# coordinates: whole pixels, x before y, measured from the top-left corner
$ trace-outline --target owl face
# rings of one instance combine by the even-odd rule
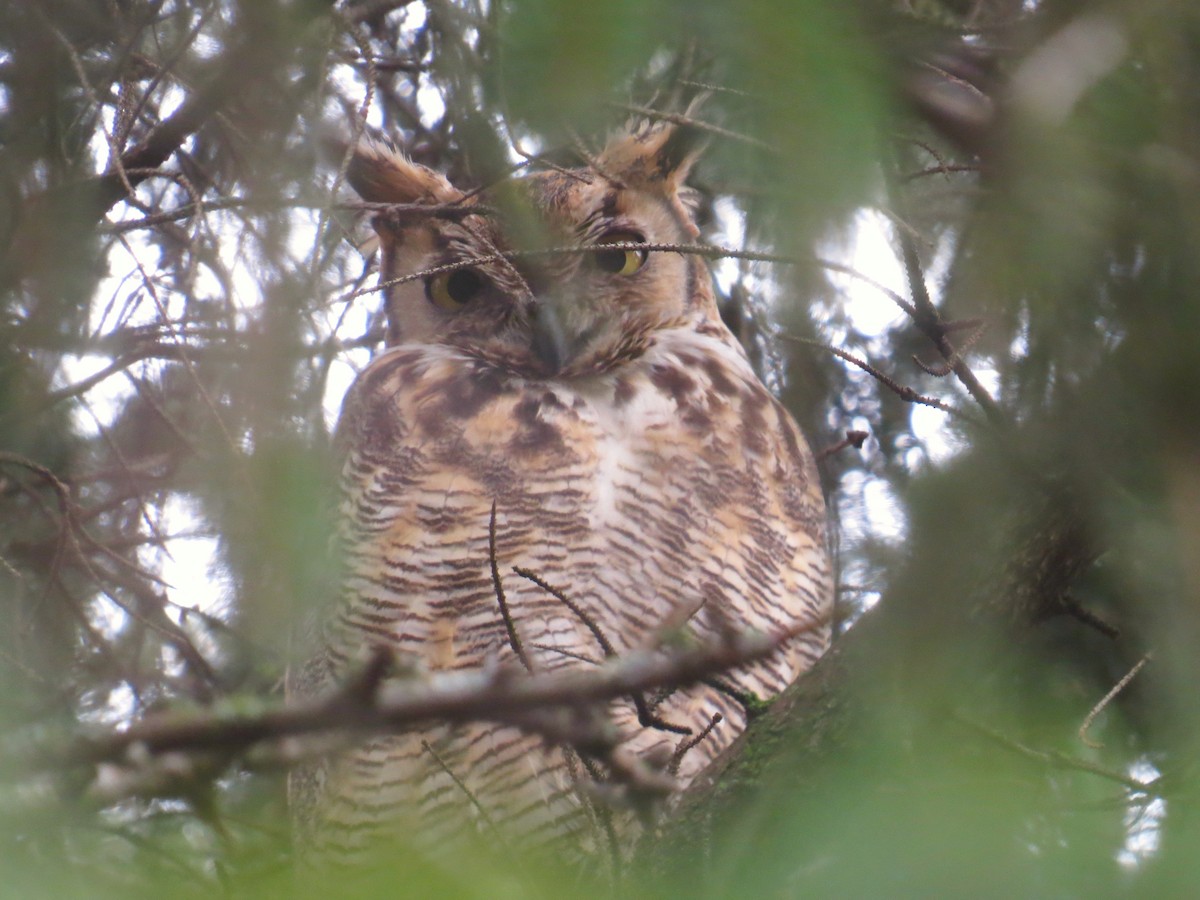
[[[397,209],[381,212],[374,221],[381,243],[381,281],[419,275],[386,288],[390,343],[441,344],[523,375],[543,378],[583,376],[609,371],[642,354],[658,332],[713,313],[707,270],[698,259],[673,252],[653,252],[620,245],[688,243],[697,234],[680,187],[694,156],[694,141],[674,126],[644,125],[615,137],[590,168],[537,173],[503,184],[497,191],[468,198],[441,175],[371,143],[358,147],[347,177],[365,199],[375,202],[481,209],[480,213],[448,218]]]

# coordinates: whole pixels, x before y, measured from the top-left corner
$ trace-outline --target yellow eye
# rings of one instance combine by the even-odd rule
[[[599,249],[594,255],[596,265],[603,271],[624,276],[633,275],[643,267],[649,254],[643,249]],[[598,243],[600,247],[609,244],[632,243],[641,243],[644,239],[639,235],[626,232],[615,232],[607,235]]]
[[[459,269],[452,272],[444,273],[426,280],[426,297],[438,308],[448,312],[458,311],[479,293],[483,286],[483,279],[471,269]]]

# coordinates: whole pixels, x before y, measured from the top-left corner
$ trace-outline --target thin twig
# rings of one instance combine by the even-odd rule
[[[594,637],[607,659],[618,655],[615,648],[592,617],[578,604],[569,598],[562,589],[552,586],[531,570],[520,566],[514,566],[513,571],[520,576],[530,581],[557,599],[565,606],[587,627]]]
[[[581,653],[577,653],[566,649],[547,644],[537,643],[533,643],[529,646],[541,651],[553,653],[591,665],[599,665],[601,662]]]
[[[1009,426],[1007,419],[997,403],[969,366],[957,353],[947,336],[946,326],[929,294],[915,241],[912,235],[904,229],[898,229],[896,233],[914,307],[913,323],[934,345],[963,385],[975,400],[991,424],[999,431],[1006,432]]]
[[[925,177],[938,174],[948,175],[952,173],[979,173],[983,170],[979,164],[951,164],[941,163],[936,166],[908,173],[900,177],[902,182],[910,182]]]
[[[714,675],[702,680],[703,684],[731,698],[741,706],[748,722],[762,712],[765,707],[764,701],[754,693],[738,688],[721,678]]]
[[[1120,679],[1092,709],[1085,718],[1078,731],[1079,738],[1086,745],[1094,749],[1103,748],[1103,743],[1092,741],[1088,736],[1088,732],[1097,717],[1111,702],[1133,679],[1152,658],[1153,653],[1147,653]]]
[[[502,585],[496,550],[496,501],[493,500],[490,513],[488,534],[489,548],[489,564],[496,598],[511,646],[526,671],[531,673],[535,670],[527,656],[509,608],[506,595]]]
[[[485,823],[494,834],[504,843],[504,836],[477,797],[426,739],[422,739],[420,743],[422,748],[431,755],[438,765],[453,781],[479,813]]]
[[[912,318],[916,315],[915,307],[906,299],[897,292],[878,281],[850,266],[823,258],[817,258],[816,263],[825,269],[847,275],[873,287],[885,295],[902,310]]]
[[[972,329],[968,335],[961,344],[953,348],[953,352],[943,365],[935,366],[924,363],[916,354],[911,355],[914,363],[932,377],[942,378],[950,374],[961,359],[979,340],[985,332],[987,327],[987,321],[978,319],[942,323],[942,333],[946,335],[959,330]]]
[[[397,217],[410,216],[418,218],[442,218],[455,221],[472,216],[496,216],[500,213],[495,207],[464,202],[465,198],[449,203],[436,204],[408,203],[391,203],[359,200],[339,202],[332,208],[358,212],[367,211],[391,214]]]
[[[1088,773],[1118,783],[1136,793],[1154,793],[1160,779],[1143,782],[1114,770],[1052,750],[1044,750],[1030,747],[988,726],[973,720],[959,713],[954,713],[955,719],[997,743],[1028,758],[1054,767]]]
[[[732,95],[750,98],[754,96],[750,92],[722,85],[697,81],[688,79],[680,79],[679,84],[715,93],[727,93]]]
[[[1068,595],[1061,597],[1057,609],[1050,612],[1063,612],[1111,639],[1115,639],[1121,636],[1121,630],[1117,627],[1081,604],[1073,596]]]
[[[730,258],[785,264],[798,264],[799,260],[785,255],[754,251],[749,251],[714,245],[700,244],[671,243],[619,242],[602,245],[576,245],[520,250],[514,250],[481,255],[433,267],[382,281],[373,286],[356,290],[338,297],[334,302],[347,302],[363,295],[377,292],[397,285],[425,279],[463,269],[519,259],[547,256],[578,254],[617,250],[643,250],[647,252],[673,252],[713,259]]]
[[[750,145],[771,153],[779,153],[779,150],[763,140],[718,126],[708,122],[683,115],[636,105],[616,103],[609,103],[611,107],[636,115],[684,126]]]
[[[911,387],[900,384],[870,364],[843,350],[821,341],[777,332],[775,336],[786,341],[821,348],[865,371],[898,396],[904,402],[915,403],[932,407],[961,418],[971,421],[970,415],[935,398],[921,394]]]
[[[677,776],[684,757],[687,753],[710,735],[717,725],[723,721],[722,713],[714,713],[707,725],[697,734],[680,742],[673,754],[667,768],[668,775]]]
[[[596,801],[589,791],[579,790],[580,795],[588,798],[588,803],[600,822],[604,832],[609,856],[614,872],[619,872],[623,863],[620,843],[613,820],[613,810],[609,804]],[[591,779],[591,783],[597,785],[605,783],[603,774],[594,761],[584,756],[578,756],[568,749],[564,754],[569,766],[572,758],[578,758]]]
[[[615,648],[592,617],[578,604],[569,598],[564,591],[549,584],[529,569],[513,566],[514,572],[532,582],[563,603],[590,631],[601,648],[606,658],[612,658],[618,655]],[[653,712],[641,693],[632,696],[640,725],[674,733],[691,735],[692,731],[691,727],[676,725],[665,720]]]
[[[841,441],[823,449],[816,454],[816,459],[819,463],[849,447],[860,449],[865,441],[869,436],[869,432],[857,430],[849,430]]]

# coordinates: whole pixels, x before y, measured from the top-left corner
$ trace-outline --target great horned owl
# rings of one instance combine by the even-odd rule
[[[825,509],[812,456],[792,419],[755,376],[744,352],[718,316],[708,268],[699,256],[619,245],[688,243],[697,235],[683,186],[696,146],[684,129],[642,122],[621,133],[585,168],[540,172],[510,181],[508,205],[462,192],[441,175],[371,143],[357,147],[348,173],[351,184],[368,202],[465,208],[450,218],[388,209],[375,216],[389,324],[388,347],[361,374],[345,400],[337,438],[343,453],[342,537],[345,572],[338,609],[303,677],[309,691],[336,684],[370,645],[383,645],[430,670],[453,670],[516,662],[490,574],[489,523],[495,509],[495,553],[512,616],[532,665],[542,672],[592,665],[601,657],[592,626],[600,628],[618,654],[654,644],[667,623],[710,641],[733,629],[768,631],[812,625],[772,658],[725,675],[733,689],[769,698],[813,664],[827,646],[832,590],[824,536]],[[565,833],[585,837],[596,812],[583,783],[593,778],[572,753],[514,728],[478,722],[372,739],[296,780],[292,797],[303,842],[344,857],[394,834],[421,845],[443,844],[461,830],[500,828],[506,841],[531,846]],[[677,779],[685,785],[745,728],[745,709],[727,693],[706,684],[670,694],[653,711],[658,719],[699,732],[720,712],[723,722],[678,761]],[[616,701],[610,716],[629,748],[647,758],[671,756],[681,737],[640,723],[632,701]],[[538,585],[512,573],[516,566],[531,570],[583,609],[582,617]]]

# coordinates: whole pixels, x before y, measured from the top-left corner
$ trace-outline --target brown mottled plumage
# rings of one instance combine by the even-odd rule
[[[384,212],[376,216],[384,280],[514,250],[575,245],[601,250],[498,258],[388,288],[389,347],[363,372],[346,398],[338,435],[344,455],[343,537],[345,574],[339,608],[324,632],[324,647],[302,672],[301,691],[329,689],[376,643],[432,671],[516,663],[494,593],[488,557],[488,517],[495,502],[499,567],[513,616],[534,665],[543,671],[588,665],[603,656],[585,622],[548,593],[511,571],[521,565],[562,590],[603,630],[618,652],[654,645],[667,622],[708,640],[730,628],[766,631],[815,624],[770,660],[727,674],[730,684],[761,697],[771,697],[812,664],[826,647],[832,593],[824,537],[825,510],[811,454],[792,419],[755,376],[743,351],[717,315],[708,269],[701,258],[670,252],[601,249],[608,242],[682,243],[696,235],[681,189],[692,160],[686,135],[672,126],[643,124],[615,138],[589,169],[535,174],[515,182],[520,198],[503,218],[475,214],[453,219]],[[305,842],[344,858],[392,833],[430,847],[466,830],[499,830],[505,842],[530,846],[567,832],[588,840],[596,812],[578,780],[589,776],[572,755],[512,728],[479,723],[374,739],[293,780],[293,805]],[[473,203],[441,176],[372,144],[357,149],[348,177],[366,200],[395,203]],[[725,720],[681,760],[679,780],[687,783],[744,729],[744,710],[724,693],[702,686],[670,695],[655,710],[661,719],[700,731],[718,711]],[[611,717],[631,748],[651,758],[669,758],[680,735],[640,726],[631,700],[612,703]]]

